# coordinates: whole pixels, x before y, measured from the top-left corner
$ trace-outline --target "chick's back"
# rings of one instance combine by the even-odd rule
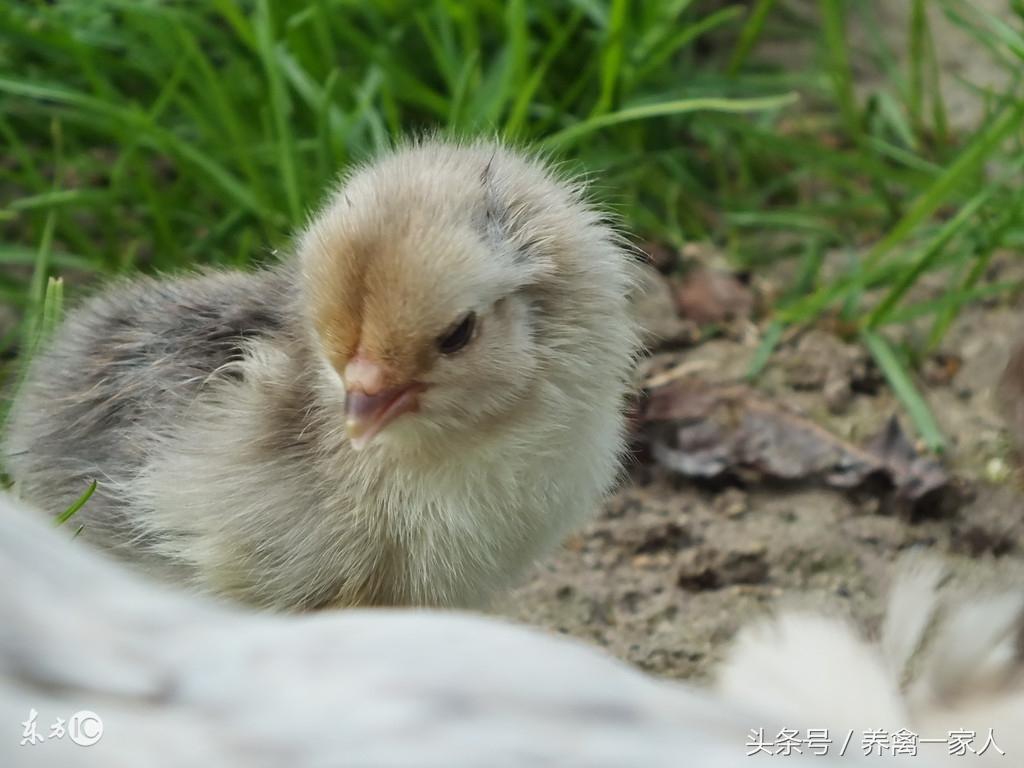
[[[125,544],[139,536],[118,492],[144,465],[152,441],[164,426],[179,423],[202,390],[213,381],[240,376],[234,364],[242,360],[247,343],[273,337],[287,339],[287,281],[280,269],[249,273],[213,271],[172,280],[136,279],[112,286],[71,311],[54,336],[30,365],[14,405],[4,447],[4,462],[17,484],[17,491],[54,516],[74,502],[96,480],[97,492],[75,517],[87,537],[102,537],[106,546]]]

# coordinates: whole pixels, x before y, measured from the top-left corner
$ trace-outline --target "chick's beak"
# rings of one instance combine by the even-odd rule
[[[346,419],[346,428],[352,447],[360,451],[383,429],[402,414],[417,410],[419,403],[419,395],[423,387],[415,382],[395,387],[388,387],[383,384],[388,379],[383,369],[376,363],[357,357],[347,364],[343,377],[346,389],[345,409]]]

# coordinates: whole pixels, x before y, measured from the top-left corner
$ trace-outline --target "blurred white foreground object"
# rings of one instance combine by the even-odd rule
[[[170,592],[147,582],[21,509],[11,499],[0,496],[0,766],[18,766],[247,766],[445,766],[737,766],[745,763],[747,734],[753,725],[776,726],[702,692],[650,678],[581,643],[483,617],[417,610],[342,611],[300,616],[261,615]],[[69,736],[49,738],[51,725],[80,711],[93,712],[102,722],[102,737],[89,747],[76,744]],[[41,742],[20,744],[32,709]],[[86,721],[80,739],[96,734]]]
[[[862,710],[871,727],[901,728],[905,712],[881,658],[901,658],[910,647],[897,641],[924,632],[920,626],[889,632],[886,657],[859,642],[843,625],[791,618],[742,639],[735,658],[726,668],[723,696],[647,677],[585,644],[483,617],[416,610],[342,611],[302,616],[258,615],[154,586],[22,510],[12,500],[0,499],[0,766],[280,766],[290,768],[306,766],[587,766],[731,768],[770,760],[830,766],[863,765],[860,736],[840,758],[840,733],[828,756],[816,756],[806,746],[788,756],[749,755],[753,732],[760,728],[770,739],[786,728],[843,727],[842,713]],[[1020,712],[1006,695],[1005,671],[1019,664],[1019,647],[1006,644],[1009,612],[971,605],[973,629],[961,638],[953,615],[947,640],[973,649],[964,657],[948,644],[937,643],[932,658],[942,666],[910,691],[924,703],[909,710],[941,717],[927,702],[969,692],[987,706],[1009,766],[1020,765],[1020,733],[998,731]],[[945,750],[923,751],[913,766],[946,765]],[[919,599],[914,589],[894,600]]]
[[[729,658],[719,672],[719,691],[728,699],[766,711],[789,723],[812,723],[840,734],[853,733],[861,748],[885,759],[910,755],[913,743],[919,759],[927,758],[932,765],[989,764],[1024,766],[1024,581],[1005,579],[1016,586],[1010,590],[943,586],[950,574],[939,559],[913,554],[904,558],[891,591],[879,642],[869,643],[845,621],[794,612],[742,631]]]

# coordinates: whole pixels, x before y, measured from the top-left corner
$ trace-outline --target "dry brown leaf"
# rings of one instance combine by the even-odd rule
[[[754,310],[755,302],[752,290],[732,273],[699,264],[687,272],[675,285],[675,302],[679,316],[700,323],[720,323],[739,318],[749,318]]]
[[[936,459],[918,454],[894,417],[867,447],[859,447],[835,435],[814,422],[743,384],[718,384],[694,377],[675,379],[651,390],[640,415],[641,442],[660,465],[688,477],[710,479],[732,476],[755,482],[774,481],[822,484],[844,490],[864,487],[879,479],[894,490],[896,498],[914,506],[935,500],[936,493],[953,490],[950,477]]]

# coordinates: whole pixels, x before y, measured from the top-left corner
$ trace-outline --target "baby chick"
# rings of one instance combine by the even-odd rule
[[[167,280],[137,279],[110,288],[71,312],[47,348],[33,362],[14,409],[5,451],[8,468],[22,497],[53,512],[67,507],[96,479],[99,489],[76,517],[85,537],[152,571],[206,591],[266,608],[289,610],[362,605],[480,606],[588,516],[615,479],[623,443],[623,404],[637,342],[628,297],[634,266],[616,234],[573,185],[536,159],[489,142],[463,144],[426,140],[407,144],[349,175],[299,236],[294,256],[263,272],[210,272]]]

